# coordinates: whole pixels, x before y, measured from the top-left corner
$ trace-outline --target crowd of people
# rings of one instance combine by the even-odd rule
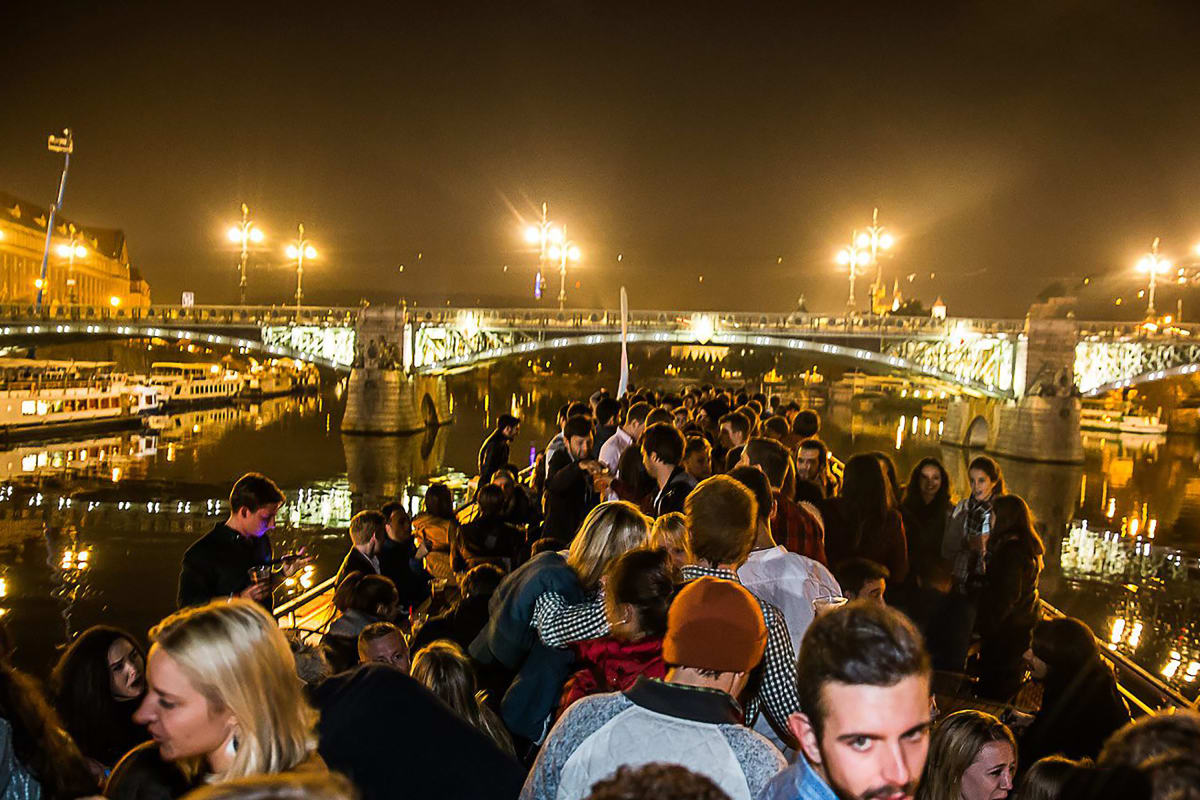
[[[1080,798],[1200,799],[1200,715],[1188,710],[1132,719],[1114,676],[1087,625],[1070,618],[1043,619],[1037,592],[1044,547],[1027,504],[1007,489],[998,464],[984,455],[971,460],[958,502],[945,467],[934,458],[921,459],[903,484],[888,454],[834,452],[821,438],[818,412],[778,398],[705,386],[674,395],[642,390],[614,399],[605,392],[562,406],[557,433],[524,471],[510,463],[521,420],[502,415],[480,449],[477,484],[459,508],[445,485],[431,484],[415,519],[400,501],[357,512],[348,525],[349,549],[336,575],[331,620],[313,631],[281,626],[272,613],[272,586],[312,561],[304,550],[275,557],[269,536],[285,495],[266,475],[246,474],[232,487],[227,518],[187,550],[179,577],[179,608],[141,636],[108,626],[86,629],[69,644],[44,683],[14,668],[0,635],[0,800],[103,796],[125,800],[189,798],[435,798],[783,800],[1050,800]],[[1014,701],[1029,676],[1043,686],[1040,709],[992,715]],[[942,714],[935,701],[935,676],[953,678],[957,711]]]

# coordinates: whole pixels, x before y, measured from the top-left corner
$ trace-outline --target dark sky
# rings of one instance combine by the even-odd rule
[[[306,297],[314,303],[409,297],[528,304],[535,259],[519,235],[543,198],[586,252],[569,295],[575,304],[615,304],[619,284],[628,285],[633,307],[790,310],[803,292],[814,310],[840,310],[846,285],[831,256],[876,204],[899,241],[887,271],[919,278],[905,288],[929,302],[942,293],[954,314],[1018,315],[1052,278],[1094,276],[1090,298],[1116,313],[1112,298],[1137,290],[1131,266],[1157,234],[1168,254],[1181,255],[1200,239],[1200,73],[1197,62],[1200,4],[1095,0],[937,3],[625,3],[566,1],[454,4],[104,2],[4,3],[0,16],[0,188],[45,204],[52,198],[61,161],[44,150],[46,134],[70,124],[78,140],[64,212],[83,221],[126,229],[134,262],[150,280],[157,302],[177,302],[180,289],[195,290],[198,302],[228,302],[236,297],[235,257],[222,235],[245,200],[271,238],[251,275],[252,300],[285,301],[295,286],[279,252],[302,220],[322,256],[305,271]]]

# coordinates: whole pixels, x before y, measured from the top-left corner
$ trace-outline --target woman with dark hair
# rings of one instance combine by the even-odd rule
[[[130,634],[112,627],[94,626],[81,633],[60,657],[50,676],[50,692],[55,708],[83,754],[107,771],[128,751],[149,738],[144,727],[134,722],[132,717],[146,691],[145,672],[145,651]]]
[[[998,464],[988,456],[977,456],[968,465],[969,495],[956,505],[946,526],[942,546],[942,557],[951,564],[951,595],[942,627],[945,632],[945,646],[932,652],[935,669],[956,672],[963,672],[976,618],[979,596],[983,586],[986,569],[987,542],[996,523],[992,502],[1005,492],[1004,480]]]
[[[321,642],[334,673],[353,667],[358,662],[357,638],[364,628],[376,622],[394,622],[399,610],[399,594],[391,579],[380,575],[364,575],[358,572],[352,572],[343,579],[334,592],[333,604],[340,613],[332,622]]]
[[[893,506],[899,506],[901,495],[901,488],[898,481],[897,472],[895,464],[891,457],[887,454],[881,451],[871,451],[870,455],[876,458],[884,472],[888,487],[892,495],[892,502]]]
[[[909,568],[904,526],[900,514],[894,506],[891,490],[880,462],[872,453],[859,453],[846,462],[840,495],[823,501],[819,508],[825,524],[825,548],[829,563],[834,564],[853,558],[865,558],[887,566],[895,583],[903,583]]]
[[[1096,758],[1105,740],[1130,720],[1129,710],[1119,691],[1112,670],[1102,658],[1095,636],[1083,622],[1071,617],[1039,621],[1033,630],[1031,649],[1024,654],[1034,678],[1043,683],[1043,697],[1040,710],[1020,741],[1023,760],[1032,761],[1054,754],[1074,758]]]
[[[6,654],[0,653],[0,797],[18,800],[36,800],[46,798],[66,800],[97,793],[98,779],[32,678],[13,667],[7,660]]]
[[[950,478],[943,464],[935,457],[925,457],[916,464],[903,491],[899,508],[904,520],[911,570],[914,578],[923,585],[934,583],[939,575],[944,579],[937,583],[945,583],[949,577],[949,566],[942,557],[942,544],[948,519],[953,509]]]
[[[987,568],[980,597],[976,628],[981,635],[980,681],[976,690],[981,696],[997,700],[1007,700],[1019,690],[1023,676],[1022,658],[1028,647],[1039,612],[1038,580],[1043,566],[1044,545],[1035,528],[1032,512],[1019,496],[1009,494],[997,497],[993,502],[995,526],[988,538],[986,549]]]
[[[634,442],[622,452],[618,462],[617,473],[609,488],[609,499],[626,501],[636,506],[643,514],[654,515],[653,500],[658,491],[658,485],[646,470],[638,443]]]
[[[425,558],[426,569],[436,578],[445,580],[454,577],[451,562],[451,543],[455,538],[458,527],[454,510],[453,497],[449,488],[442,483],[434,483],[427,488],[423,501],[423,512],[415,517],[412,522],[413,535],[423,539],[429,554]]]
[[[610,633],[606,636],[574,643],[580,669],[567,681],[559,705],[559,714],[572,703],[587,695],[628,689],[641,676],[661,679],[667,672],[662,656],[662,639],[666,632],[667,612],[674,593],[676,576],[670,554],[664,548],[631,550],[611,564],[605,574],[605,612],[610,624]]]

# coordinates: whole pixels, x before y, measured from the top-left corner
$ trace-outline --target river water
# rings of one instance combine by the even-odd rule
[[[461,487],[474,466],[477,449],[496,414],[516,409],[524,420],[512,460],[521,463],[549,439],[555,410],[568,397],[587,396],[596,381],[556,379],[521,384],[461,375],[451,382],[455,421],[434,433],[398,438],[343,437],[338,430],[343,407],[340,384],[326,385],[319,396],[278,398],[253,404],[189,412],[155,420],[154,428],[0,448],[0,615],[18,647],[16,663],[41,674],[67,639],[93,623],[116,624],[144,637],[149,626],[173,609],[180,557],[188,545],[226,515],[224,499],[233,480],[250,469],[271,475],[289,495],[273,537],[277,553],[304,544],[318,556],[314,573],[277,591],[277,603],[334,573],[348,545],[344,530],[351,513],[399,496],[415,508],[431,476]],[[1043,596],[1064,611],[1087,621],[1101,638],[1193,697],[1200,671],[1198,554],[1200,550],[1200,447],[1194,438],[1085,437],[1086,462],[1080,466],[1047,465],[999,459],[1010,490],[1026,498],[1041,523],[1048,550],[1042,584]],[[842,459],[858,451],[880,450],[891,454],[903,477],[926,454],[944,460],[959,495],[970,453],[938,445],[938,421],[915,404],[883,410],[826,409],[822,436]]]

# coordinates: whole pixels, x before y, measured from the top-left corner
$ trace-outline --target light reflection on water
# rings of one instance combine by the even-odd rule
[[[320,397],[271,399],[254,405],[212,409],[159,418],[143,430],[47,444],[22,444],[0,452],[0,611],[21,649],[17,661],[40,671],[53,656],[53,647],[88,625],[107,620],[140,634],[173,607],[179,560],[186,546],[224,516],[228,486],[242,472],[256,469],[274,477],[289,495],[272,538],[278,554],[305,544],[318,555],[318,565],[307,581],[320,581],[335,571],[347,546],[344,530],[353,512],[399,497],[414,514],[431,475],[448,483],[461,498],[481,440],[499,413],[516,412],[522,419],[521,436],[512,449],[513,460],[523,465],[550,438],[556,409],[568,398],[590,395],[595,383],[544,378],[529,384],[463,376],[452,383],[457,422],[432,434],[403,437],[342,437],[338,432],[342,407],[335,383]],[[1200,523],[1200,449],[1193,439],[1085,435],[1085,465],[1048,465],[998,458],[1011,491],[1023,495],[1038,516],[1048,546],[1042,594],[1059,608],[1088,622],[1101,638],[1191,695],[1200,676],[1200,634],[1195,621]],[[958,491],[964,486],[970,453],[938,444],[943,420],[935,401],[923,397],[891,410],[825,408],[822,435],[840,458],[871,449],[886,452],[895,460],[902,482],[918,459],[931,454],[944,462]],[[278,589],[277,602],[303,589],[304,579]]]

